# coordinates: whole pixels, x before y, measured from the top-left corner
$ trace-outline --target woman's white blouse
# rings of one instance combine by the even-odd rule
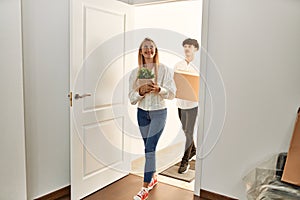
[[[162,64],[159,64],[158,70],[158,74],[157,83],[160,87],[161,89],[159,93],[150,92],[150,93],[145,94],[145,96],[140,96],[138,90],[136,86],[138,68],[135,69],[131,72],[129,80],[129,97],[131,104],[136,105],[134,104],[138,103],[138,107],[142,109],[147,111],[158,110],[166,108],[165,99],[172,99],[175,97],[176,87],[173,78],[173,74],[170,69],[166,66]]]

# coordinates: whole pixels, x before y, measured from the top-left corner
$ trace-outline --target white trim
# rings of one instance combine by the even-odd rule
[[[204,87],[200,87],[199,94],[199,106],[198,110],[199,116],[198,114],[197,143],[197,151],[196,164],[195,181],[194,194],[198,196],[200,196],[201,183],[202,177],[202,165],[203,167],[202,159],[202,155],[201,149],[202,143],[204,136],[204,126],[205,106],[206,92],[205,87],[205,83],[203,79],[200,79],[200,84]],[[207,73],[206,58],[205,53],[208,52],[208,44],[209,22],[209,5],[210,1],[208,0],[203,0],[202,15],[202,24],[201,47],[205,49],[207,51],[206,52],[200,53],[201,58],[200,60],[201,64],[200,66],[200,70],[202,77],[206,77]],[[202,52],[202,49],[199,51]]]
[[[129,5],[137,7],[140,6],[154,5],[157,4],[172,3],[186,1],[199,1],[197,0],[162,0],[158,1],[146,2],[136,3],[131,1],[125,2],[121,0],[117,0],[117,1],[121,1],[122,3],[129,4]]]

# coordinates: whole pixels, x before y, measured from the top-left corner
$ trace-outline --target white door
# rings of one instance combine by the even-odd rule
[[[73,104],[71,108],[71,199],[76,200],[84,197],[127,175],[129,170],[129,160],[126,155],[124,149],[127,144],[126,138],[124,136],[124,116],[122,110],[124,106],[125,89],[124,85],[121,81],[124,75],[125,56],[120,54],[120,49],[124,54],[125,48],[125,33],[131,25],[131,17],[130,6],[115,0],[71,0],[71,49],[70,82],[73,100]]]

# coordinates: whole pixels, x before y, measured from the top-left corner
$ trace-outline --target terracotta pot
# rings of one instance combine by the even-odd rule
[[[141,87],[141,86],[150,84],[154,83],[154,78],[150,79],[137,79],[137,88]]]
[[[138,79],[137,81],[139,85],[143,85],[150,84],[154,83],[154,78],[150,79]]]

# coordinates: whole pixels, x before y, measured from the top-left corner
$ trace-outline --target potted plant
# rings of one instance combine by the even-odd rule
[[[155,75],[154,75],[152,71],[144,67],[141,67],[138,72],[137,78],[137,82],[138,86],[139,87],[143,85],[153,84],[154,82]]]

